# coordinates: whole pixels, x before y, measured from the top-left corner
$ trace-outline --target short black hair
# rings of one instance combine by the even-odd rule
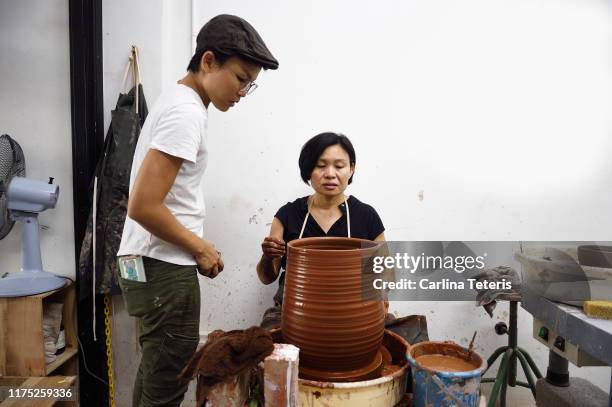
[[[200,64],[203,54],[207,51],[212,51],[215,56],[216,61],[222,66],[232,55],[220,52],[221,51],[210,49],[200,49],[195,52],[190,61],[187,67],[187,70],[193,73],[197,73],[200,68]]]
[[[355,151],[351,142],[346,136],[340,133],[328,132],[324,132],[315,136],[306,142],[302,147],[298,161],[302,180],[308,185],[313,171],[317,162],[326,148],[335,145],[339,145],[348,153],[350,165],[355,165],[356,161],[356,156]],[[352,175],[347,183],[351,184],[353,177]]]

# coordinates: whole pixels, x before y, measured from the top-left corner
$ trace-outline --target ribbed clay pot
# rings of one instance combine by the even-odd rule
[[[288,244],[287,264],[281,324],[284,340],[300,348],[300,377],[313,380],[338,381],[352,381],[369,379],[379,376],[382,362],[380,350],[384,332],[385,315],[383,302],[375,299],[376,293],[371,284],[363,284],[362,263],[377,254],[383,244],[361,239],[324,237],[320,238],[305,238],[292,241]],[[363,293],[366,286],[370,292]]]

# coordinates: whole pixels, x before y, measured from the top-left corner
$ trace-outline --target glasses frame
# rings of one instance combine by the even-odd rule
[[[239,90],[242,92],[246,95],[250,95],[251,94],[258,88],[258,84],[253,81],[249,82]]]

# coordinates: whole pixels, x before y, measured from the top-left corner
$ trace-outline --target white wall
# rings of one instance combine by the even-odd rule
[[[612,78],[610,4],[604,1],[556,0],[534,1],[384,1],[286,2],[279,0],[258,1],[194,1],[194,35],[203,23],[218,13],[236,13],[254,24],[280,63],[280,70],[261,73],[259,89],[226,115],[213,110],[210,116],[210,165],[207,171],[207,235],[223,250],[227,269],[220,277],[203,285],[202,329],[238,328],[257,323],[263,310],[271,304],[271,290],[258,284],[254,270],[260,251],[259,245],[277,208],[309,191],[300,181],[296,161],[302,144],[318,132],[328,130],[344,132],[355,144],[358,160],[355,181],[349,192],[376,207],[386,225],[388,240],[609,240],[612,221],[606,210],[612,203],[612,166],[607,158],[612,148]],[[396,303],[391,308],[400,315],[419,313],[427,314],[431,338],[455,340],[465,344],[475,329],[479,332],[478,349],[485,355],[507,340],[492,333],[495,321],[507,318],[506,304],[500,304],[494,321],[472,303]],[[547,365],[547,352],[531,338],[531,316],[520,312],[520,343],[533,353],[541,368]],[[609,391],[610,368],[573,370]]]
[[[145,1],[137,0],[131,1],[103,0],[103,61],[105,130],[107,130],[110,122],[110,112],[115,106],[121,88],[121,84],[132,45],[136,45],[140,50],[141,78],[148,104],[151,106],[164,87],[171,85],[183,76],[191,54],[191,0],[159,0]],[[128,87],[133,84],[128,78]]]
[[[75,279],[72,174],[72,135],[71,126],[68,0],[28,0],[18,1],[0,0],[0,133],[7,133],[21,145],[25,155],[27,176],[34,179],[47,180],[51,175],[60,187],[60,195],[56,208],[43,212],[38,219],[43,227],[40,234],[43,265],[46,270]],[[11,233],[0,242],[0,269],[1,273],[17,271],[21,268],[21,227],[17,223]]]
[[[131,76],[128,76],[127,89],[121,89],[122,80],[132,45],[138,46],[140,52],[141,76],[147,102],[151,103],[148,97],[155,98],[160,94],[162,83],[162,53],[161,48],[162,32],[161,28],[162,18],[162,1],[139,2],[135,1],[122,2],[111,0],[105,0],[102,7],[103,15],[103,62],[104,108],[105,131],[108,130],[111,116],[110,112],[114,109],[118,98],[119,92],[127,90],[132,86]]]
[[[302,144],[318,132],[330,129],[346,133],[355,144],[358,157],[357,174],[349,192],[374,206],[383,218],[389,240],[610,240],[612,218],[602,209],[611,207],[612,195],[609,182],[612,166],[605,158],[612,145],[610,111],[612,104],[612,80],[610,6],[604,1],[554,0],[509,2],[476,0],[462,1],[302,2],[226,0],[193,1],[193,13],[188,0],[121,1],[104,0],[104,26],[105,118],[115,101],[130,44],[140,45],[145,92],[151,105],[161,89],[182,76],[192,50],[190,43],[203,23],[220,12],[235,13],[251,21],[280,62],[280,70],[261,73],[258,90],[226,114],[210,108],[210,164],[206,176],[207,213],[206,234],[223,251],[227,269],[215,280],[202,279],[202,330],[244,328],[258,323],[277,286],[262,287],[254,274],[262,240],[277,208],[310,191],[300,180],[296,161]],[[431,339],[453,339],[465,344],[475,329],[479,331],[478,350],[486,355],[506,340],[492,333],[495,321],[507,318],[506,304],[499,305],[493,322],[482,310],[469,303],[396,303],[391,308],[400,315],[420,313],[427,315]],[[531,316],[521,311],[519,341],[544,369],[548,353],[531,338]],[[610,368],[574,369],[608,391]]]

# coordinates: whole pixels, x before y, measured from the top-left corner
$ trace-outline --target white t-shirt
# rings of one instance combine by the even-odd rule
[[[208,156],[206,145],[207,119],[207,111],[200,97],[193,89],[181,84],[177,84],[162,93],[147,116],[136,146],[130,177],[130,192],[145,156],[151,148],[184,159],[173,185],[165,198],[164,203],[181,224],[198,236],[202,236],[205,213],[205,207],[202,183]],[[180,265],[196,265],[193,255],[177,246],[162,240],[153,235],[128,216],[125,223],[118,255],[141,255]]]

